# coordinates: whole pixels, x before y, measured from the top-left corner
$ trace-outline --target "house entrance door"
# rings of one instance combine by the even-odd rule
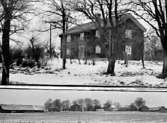
[[[83,46],[79,46],[79,58],[82,59],[85,57],[85,47]]]

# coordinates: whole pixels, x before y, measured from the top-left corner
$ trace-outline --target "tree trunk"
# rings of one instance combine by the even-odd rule
[[[124,61],[125,67],[128,67],[128,56],[126,52],[124,52]]]
[[[63,69],[66,69],[66,44],[65,33],[63,33]]]
[[[95,51],[93,52],[92,65],[94,66],[96,64],[95,61]]]
[[[70,46],[70,64],[74,63],[73,62],[73,61],[72,58],[73,60],[72,48],[72,43]]]
[[[161,38],[161,42],[163,47],[163,64],[162,73],[156,77],[161,78],[163,79],[167,77],[167,41],[166,43],[167,37],[167,22],[165,26],[166,27],[165,30],[165,36]]]
[[[115,75],[114,68],[115,70],[115,59],[111,58],[110,57],[108,61],[109,63],[108,62],[107,74],[111,74],[109,75],[113,76]]]
[[[87,64],[87,47],[86,49],[87,45],[86,44],[85,51],[85,60],[84,64]]]
[[[66,15],[63,3],[61,0],[61,5],[63,9],[62,14],[62,22],[63,26],[62,24],[63,38],[63,69],[66,69],[66,52],[67,46],[66,45],[67,43],[65,34],[66,32]]]
[[[87,64],[87,58],[86,56],[84,64]]]
[[[37,63],[35,51],[35,46],[33,44],[32,49],[32,59],[36,61]]]
[[[163,64],[162,73],[156,77],[163,79],[167,77],[167,50],[164,50],[163,53]]]
[[[141,57],[143,69],[145,68],[144,60],[144,56],[142,54],[142,59]]]
[[[164,50],[163,55],[163,64],[162,75],[165,77],[167,77],[167,50]]]
[[[109,47],[108,52],[109,50],[108,56],[109,54],[108,59],[108,63],[107,74],[109,74],[113,76],[115,75],[114,68],[115,70],[115,64],[114,51],[114,40],[110,40],[112,39],[111,36],[111,28],[109,31]]]
[[[167,22],[165,23],[165,36],[164,36],[164,40],[162,38],[163,42],[165,43],[163,44],[164,46],[163,46],[163,69],[162,69],[162,75],[161,75],[162,77],[161,78],[166,78],[167,77],[167,42],[166,41],[167,41]],[[165,6],[167,11],[167,2],[165,2]],[[166,17],[167,17],[167,13],[166,13]],[[166,18],[167,19],[167,18]]]
[[[72,61],[72,57],[70,55],[70,64],[74,63]]]
[[[63,69],[66,69],[66,58],[63,58]]]
[[[78,58],[78,63],[81,64],[80,58]]]
[[[50,43],[49,50],[50,58],[52,58],[52,28],[50,23]]]
[[[10,60],[9,45],[10,29],[10,21],[9,17],[5,17],[4,26],[3,24],[3,28],[2,32],[3,30],[2,39],[2,70],[3,68],[2,73],[2,85],[6,85],[9,84],[9,76]]]
[[[93,67],[95,64],[95,59],[93,57],[92,62]]]

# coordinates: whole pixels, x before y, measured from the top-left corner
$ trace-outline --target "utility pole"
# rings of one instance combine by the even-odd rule
[[[50,24],[50,49],[49,47],[50,58],[52,58],[52,33],[51,26],[51,22]]]
[[[66,30],[66,16],[67,18],[66,12],[64,8],[63,2],[62,1],[61,5],[63,9],[62,14],[62,25],[63,23],[62,27],[63,35],[62,34],[63,38],[62,36],[63,48],[63,67],[62,65],[63,69],[66,69],[66,52],[67,48],[66,35],[65,36]]]
[[[164,8],[165,13],[164,11],[166,20],[165,23],[165,36],[167,36],[167,0],[165,0],[165,10]]]
[[[167,0],[165,0],[165,10],[164,8],[165,13],[166,23],[167,25]]]
[[[112,50],[112,46],[111,42],[112,44],[111,37],[111,30],[110,28],[109,31],[109,43],[108,41],[109,45],[109,51],[108,49],[109,53],[108,56],[109,54],[108,58],[109,56],[109,60],[111,60],[112,53],[111,55]],[[111,26],[109,27],[111,28]]]

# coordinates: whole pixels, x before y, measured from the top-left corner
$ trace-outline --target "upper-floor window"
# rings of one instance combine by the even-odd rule
[[[132,38],[132,30],[128,29],[126,29],[125,32],[125,38],[133,39]]]
[[[84,40],[84,33],[80,33],[80,39],[83,40]]]
[[[96,37],[100,38],[100,34],[99,30],[96,30]]]
[[[71,34],[71,42],[75,42],[78,41],[79,37],[80,39],[80,34]]]
[[[68,35],[67,38],[67,42],[71,42],[71,35]]]

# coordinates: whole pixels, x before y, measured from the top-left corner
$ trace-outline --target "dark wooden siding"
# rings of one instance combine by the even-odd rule
[[[125,49],[125,45],[131,45],[132,49],[132,53],[129,59],[138,60],[143,56],[144,52],[144,33],[131,19],[127,19],[126,21],[119,26],[118,31],[119,31],[118,35],[118,39],[112,39],[115,40],[114,49],[115,55],[117,58],[118,59],[123,59],[124,57]],[[95,30],[92,30],[88,31],[83,33],[85,33],[84,38],[84,40],[80,40],[80,33],[70,34],[71,36],[71,42],[68,42],[67,44],[67,48],[69,48],[71,52],[71,56],[67,56],[69,59],[69,57],[74,58],[78,58],[79,46],[81,45],[85,45],[85,57],[91,58],[92,57],[107,57],[108,53],[108,43],[107,41],[103,41],[95,36]],[[125,38],[125,30],[128,29],[132,30],[132,39]],[[96,45],[98,45],[101,47],[101,51],[102,53],[97,55],[96,53],[95,55],[95,49]]]
[[[132,21],[129,19],[126,21],[126,28],[124,29],[129,29],[133,30],[132,33],[132,40],[129,40],[130,43],[131,41],[132,47],[132,54],[131,59],[136,60],[142,59],[141,58],[144,52],[144,34],[142,30]],[[126,40],[128,40],[127,38]]]

